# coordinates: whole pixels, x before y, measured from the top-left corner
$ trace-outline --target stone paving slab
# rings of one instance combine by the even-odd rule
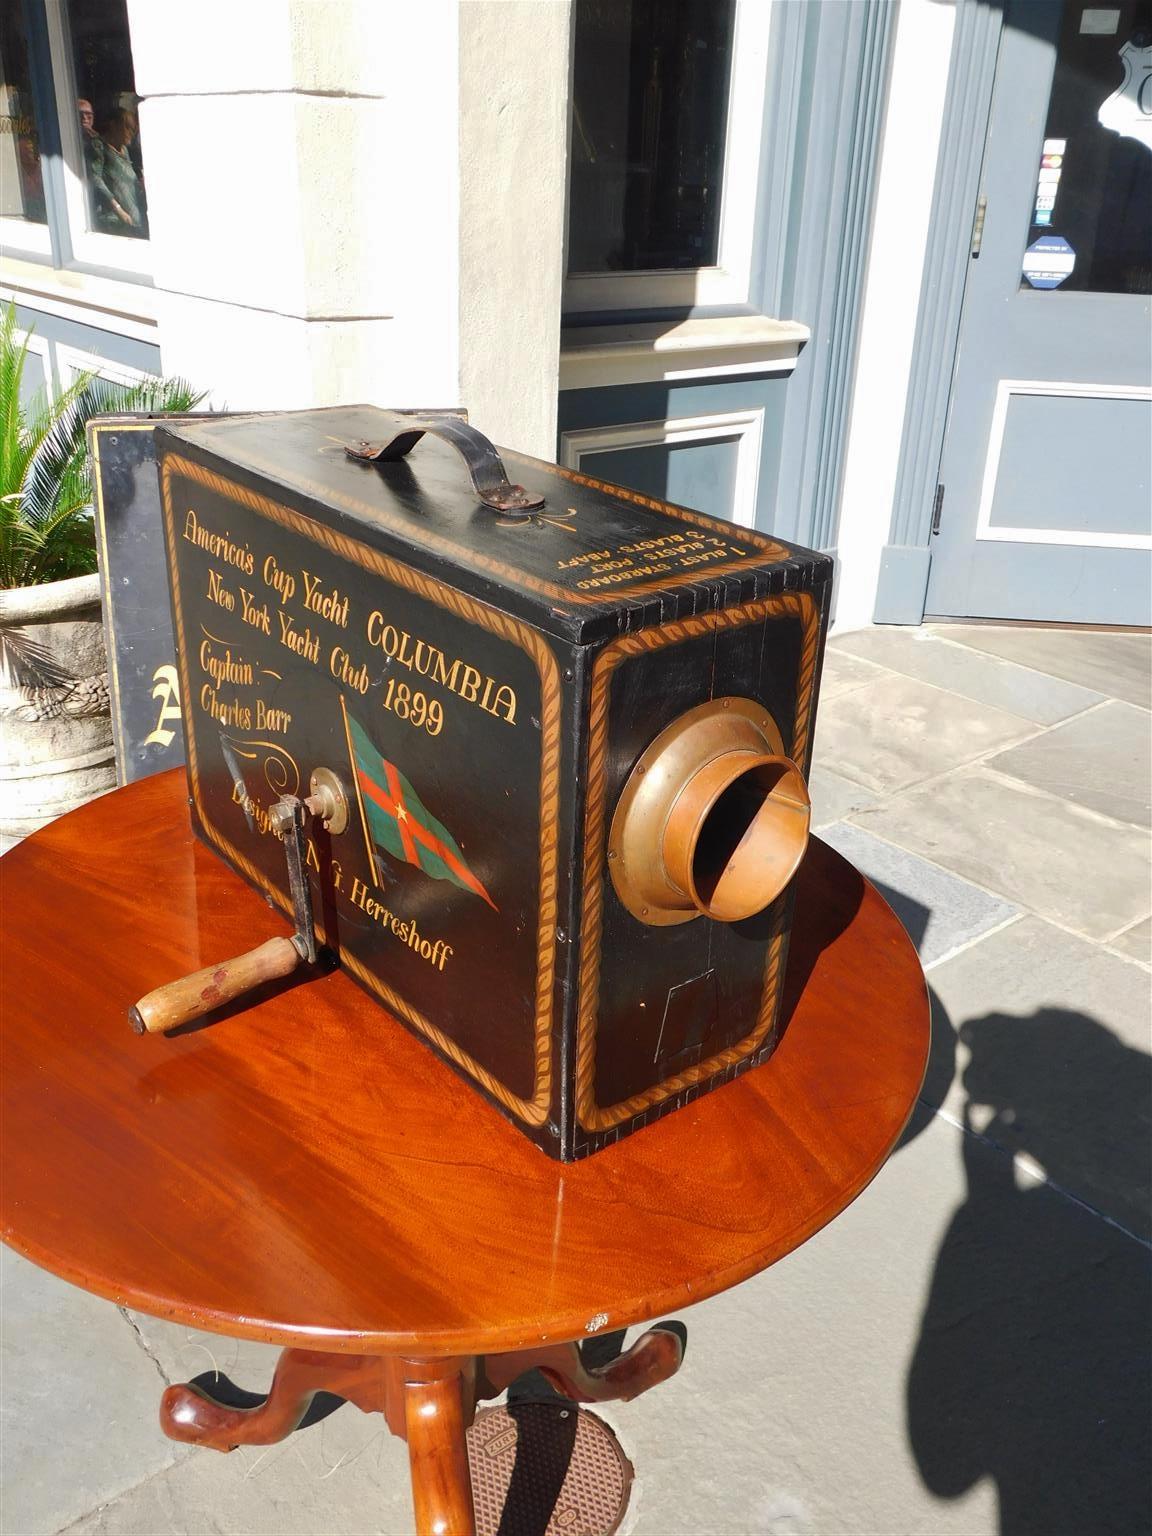
[[[872,792],[817,763],[810,771],[808,785],[812,806],[812,829],[820,829],[874,803],[877,797]]]
[[[0,1406],[0,1530],[4,1536],[49,1536],[175,1462],[188,1453],[162,1436],[157,1419],[158,1399],[166,1384],[118,1308],[39,1269],[8,1248],[0,1248],[0,1350],[3,1390]]]
[[[1152,918],[1133,926],[1109,941],[1109,947],[1141,962],[1146,966],[1152,963]]]
[[[197,1448],[167,1473],[156,1476],[71,1527],[67,1536],[412,1536],[413,1526],[406,1446],[388,1434],[382,1417],[365,1415],[347,1403],[327,1418],[269,1448],[241,1447],[227,1454]]]
[[[826,648],[820,684],[820,701],[829,701],[844,693],[875,679],[878,675],[877,669],[867,662],[848,654],[840,639],[832,639]]]
[[[840,696],[818,721],[818,750],[822,765],[878,794],[889,793],[970,762],[997,748],[1004,748],[1036,733],[1035,724],[1001,710],[958,698],[912,678],[884,672],[878,679]]]
[[[1020,910],[1012,904],[990,894],[906,850],[880,840],[857,826],[840,823],[822,829],[820,834],[877,886],[916,944],[923,966],[928,967],[1014,916]]]
[[[207,1372],[217,1372],[227,1377],[237,1386],[256,1393],[267,1391],[280,1353],[278,1346],[226,1337],[168,1322],[131,1309],[125,1309],[144,1346],[155,1361],[158,1370],[169,1383],[188,1381]]]
[[[1134,828],[1124,826],[979,767],[963,769],[853,815],[851,821],[918,853],[982,887],[1090,938],[1104,939],[1148,916],[1152,875],[1148,839]]]
[[[942,1071],[935,1071],[935,1101],[959,1121],[971,1114],[981,1135],[1014,1154],[1023,1154],[1044,1170],[1050,1181],[1141,1237],[1152,1238],[1152,1169],[1147,1152],[1152,1138],[1152,1059],[1149,1055],[1149,977],[1144,968],[1033,917],[1026,917],[933,969],[930,980],[939,1008],[935,1061],[940,1062],[953,1038],[956,1064],[949,1087]]]
[[[986,766],[1101,814],[1144,827],[1152,826],[1152,714],[1126,703],[1110,701],[1086,714],[1057,726],[1039,736],[987,759]]]
[[[947,628],[937,634],[922,628],[882,627],[850,633],[837,642],[846,655],[862,658],[974,701],[1002,709],[1038,724],[1051,724],[1065,719],[1103,701],[1102,694],[979,651],[968,646],[949,642]]]
[[[937,632],[956,642],[1146,708],[1151,704],[1150,683],[1152,676],[1152,637],[1142,634],[1018,626],[940,625]]]

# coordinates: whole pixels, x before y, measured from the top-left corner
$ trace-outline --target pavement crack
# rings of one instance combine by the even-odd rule
[[[127,1308],[123,1306],[118,1306],[118,1310],[131,1330],[139,1347],[151,1362],[166,1387],[173,1384],[157,1357],[150,1348],[144,1337],[142,1331]]]

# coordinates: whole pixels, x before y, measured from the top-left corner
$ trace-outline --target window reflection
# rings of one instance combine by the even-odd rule
[[[40,224],[46,223],[46,210],[40,156],[40,146],[33,106],[26,25],[21,0],[0,0],[0,216]]]
[[[569,272],[574,273],[697,268],[717,264],[719,242],[720,200],[736,0],[577,0],[576,9],[569,229]]]
[[[125,0],[68,0],[68,18],[76,96],[76,106],[91,229],[107,234],[144,239],[148,234],[147,206],[134,77]]]
[[[1134,293],[1152,293],[1152,3],[1148,0],[1126,0],[1107,8],[1065,4],[1027,244],[1054,249],[1064,266],[1030,284],[1040,290]],[[1020,286],[1030,286],[1026,272]]]

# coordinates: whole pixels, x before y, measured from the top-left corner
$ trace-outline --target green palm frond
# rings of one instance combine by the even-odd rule
[[[74,680],[72,675],[48,647],[33,639],[24,628],[15,626],[0,627],[0,685],[12,689],[43,689],[59,687]]]
[[[85,433],[88,422],[99,415],[133,413],[168,414],[193,410],[205,397],[182,379],[149,379],[133,385],[119,384],[89,372],[80,376],[52,402],[42,393],[28,400],[21,397],[28,343],[18,339],[15,307],[10,305],[0,313],[0,587],[29,585],[89,573],[97,567],[91,505],[92,492]]]
[[[0,318],[0,495],[5,495],[18,484],[25,456],[24,447],[25,425],[20,396],[28,345],[27,336],[23,342],[17,341],[15,306],[10,304]]]

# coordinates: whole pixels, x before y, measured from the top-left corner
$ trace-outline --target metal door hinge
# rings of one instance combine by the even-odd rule
[[[987,205],[987,195],[982,193],[978,197],[973,221],[970,250],[970,256],[977,259],[980,255]]]
[[[933,511],[931,527],[931,532],[934,536],[940,532],[941,517],[945,488],[943,483],[939,483],[936,488],[933,504]]]

